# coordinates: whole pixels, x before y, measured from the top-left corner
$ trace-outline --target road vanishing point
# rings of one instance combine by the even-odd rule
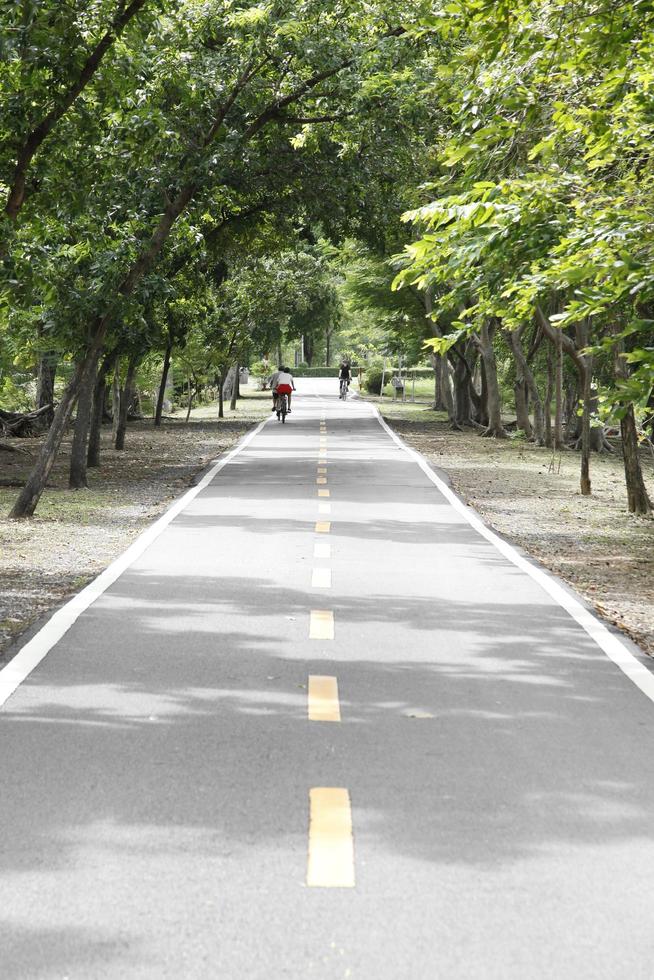
[[[654,718],[652,677],[641,655],[603,627],[567,589],[485,530],[420,458],[406,450],[362,400],[338,401],[337,380],[303,380],[285,426],[271,416],[94,584],[58,612],[0,673],[2,751],[1,850],[1,980],[212,979],[223,980],[386,980],[651,979],[654,882],[654,754],[649,738]]]

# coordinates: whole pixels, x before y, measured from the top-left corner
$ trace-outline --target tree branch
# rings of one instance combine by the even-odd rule
[[[58,102],[29,133],[17,153],[15,169],[5,205],[5,212],[11,221],[15,222],[25,201],[27,172],[35,155],[45,140],[94,76],[105,54],[121,34],[126,26],[145,5],[149,0],[133,0],[128,6],[123,8],[96,46],[87,57],[77,77],[61,95]]]

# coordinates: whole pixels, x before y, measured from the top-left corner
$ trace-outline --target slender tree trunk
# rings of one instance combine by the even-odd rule
[[[219,418],[224,418],[224,394],[225,376],[222,372],[219,379],[218,392],[219,410],[218,414]]]
[[[564,408],[565,442],[574,444],[582,437],[582,426],[581,419],[577,412],[584,398],[586,369],[577,370],[577,376],[565,385]]]
[[[516,422],[517,428],[523,432],[528,439],[532,439],[533,431],[528,411],[526,384],[522,376],[516,378],[513,386],[514,394],[514,401],[516,413]]]
[[[629,511],[640,516],[649,516],[652,511],[652,505],[644,483],[639,453],[638,437],[633,403],[628,403],[624,409],[624,413],[620,422],[622,447]],[[616,378],[623,380],[627,380],[629,376],[629,369],[623,356],[624,346],[621,341],[616,343],[614,350],[614,370]]]
[[[554,389],[554,362],[552,345],[547,345],[547,382],[544,405],[545,415],[545,445],[550,448],[553,448],[552,413],[552,401]]]
[[[32,516],[37,506],[53,466],[85,374],[96,361],[104,339],[106,324],[104,320],[96,322],[95,339],[84,360],[78,363],[57,407],[54,418],[33,468],[9,515],[13,520]]]
[[[187,379],[188,401],[187,412],[185,420],[185,424],[188,424],[190,418],[192,407],[194,393],[194,389],[191,384],[191,378],[189,375]]]
[[[456,421],[456,415],[454,402],[450,380],[450,372],[449,363],[447,357],[440,355],[440,386],[446,412],[447,410],[449,424],[454,428],[458,428]]]
[[[639,445],[633,404],[629,404],[621,421],[622,448],[628,499],[628,508],[630,512],[642,516],[649,516],[652,511],[652,504],[650,500],[644,483],[639,454]]]
[[[104,414],[107,385],[107,376],[113,367],[118,355],[114,350],[106,355],[97,373],[94,391],[87,456],[87,467],[96,468],[100,466],[101,429]]]
[[[38,365],[36,400],[36,410],[49,406],[51,406],[50,410],[44,414],[44,419],[49,427],[54,417],[54,386],[58,361],[58,354],[52,350],[41,354]]]
[[[120,365],[120,359],[118,359],[114,367],[114,371],[112,383],[112,440],[115,444],[118,432],[121,403]]]
[[[587,496],[591,495],[590,461],[591,443],[591,388],[593,364],[592,355],[582,355],[584,370],[581,379],[582,412],[581,421],[581,455],[580,478],[580,490],[582,495]],[[577,323],[576,332],[577,346],[582,350],[587,347],[589,336],[589,326],[588,321]]]
[[[437,411],[443,411],[444,409],[441,385],[441,377],[439,357],[435,352],[429,354],[434,376],[434,398],[432,408]]]
[[[562,336],[561,329],[558,327],[555,344],[555,353],[554,364],[555,372],[554,376],[555,400],[554,449],[562,449],[564,445],[563,436],[563,359]]]
[[[580,489],[582,495],[591,495],[590,467],[591,435],[590,429],[591,409],[591,382],[592,372],[591,363],[592,359],[588,356],[583,391],[583,408],[581,424],[581,456]]]
[[[69,475],[69,489],[76,489],[88,488],[87,471],[87,447],[96,378],[97,358],[83,377],[78,396],[76,417],[71,452]]]
[[[119,451],[124,449],[129,405],[132,399],[136,372],[140,358],[138,355],[132,355],[129,359],[127,369],[125,383],[123,388],[119,395],[119,407],[114,448]]]
[[[504,335],[518,365],[519,371],[524,379],[532,400],[534,421],[532,437],[536,445],[541,446],[546,443],[546,425],[543,404],[535,377],[528,362],[521,343],[522,331],[515,331],[505,330]]]
[[[455,420],[458,427],[470,426],[472,422],[472,407],[470,389],[471,384],[470,375],[465,366],[461,361],[457,360],[454,366],[455,411]]]
[[[325,334],[326,356],[325,355],[326,366],[330,366],[331,362],[331,327],[327,327]]]
[[[238,378],[239,367],[238,362],[233,365],[232,370],[233,374],[231,391],[230,410],[235,411],[237,406]]]
[[[161,427],[163,407],[165,396],[166,387],[171,360],[172,350],[172,344],[168,344],[165,353],[160,385],[158,393],[154,419],[154,427]]]
[[[499,438],[506,438],[507,434],[503,426],[501,415],[501,400],[497,370],[497,366],[493,343],[494,326],[485,320],[479,332],[479,345],[483,364],[487,397],[488,425],[484,435]]]

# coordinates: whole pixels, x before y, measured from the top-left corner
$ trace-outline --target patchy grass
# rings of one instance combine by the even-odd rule
[[[125,451],[112,450],[109,427],[103,430],[101,470],[89,470],[89,490],[71,491],[67,486],[71,433],[65,441],[34,519],[16,522],[5,519],[19,490],[0,486],[0,566],[0,657],[18,636],[36,620],[78,590],[101,571],[130,544],[132,540],[193,482],[194,477],[212,460],[231,447],[255,423],[269,414],[269,393],[245,390],[235,413],[226,406],[224,420],[217,419],[217,405],[202,406],[192,412],[188,426],[185,422],[185,410],[165,419],[161,429],[155,429],[150,419],[129,423]],[[3,482],[25,480],[41,440],[19,440],[29,454],[0,452],[0,477]]]
[[[410,444],[447,473],[454,488],[498,531],[527,551],[579,591],[605,618],[625,631],[648,653],[654,656],[654,521],[628,514],[622,460],[620,454],[596,456],[591,460],[592,497],[582,497],[579,490],[579,453],[567,451],[558,452],[533,446],[520,436],[506,440],[483,439],[473,431],[455,432],[448,427],[445,414],[433,412],[425,405],[372,400],[378,404],[386,420]],[[651,455],[643,455],[643,465],[650,496],[654,496],[654,468]]]

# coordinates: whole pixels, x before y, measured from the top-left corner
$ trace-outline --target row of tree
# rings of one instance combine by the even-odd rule
[[[87,465],[99,464],[99,428],[107,384],[112,384],[119,430],[138,371],[156,362],[166,375],[173,351],[191,378],[212,377],[219,390],[234,364],[302,334],[308,361],[316,347],[329,359],[336,332],[355,353],[394,352],[416,361],[428,343],[434,370],[436,407],[447,412],[453,427],[471,425],[490,436],[504,437],[498,359],[514,391],[517,425],[538,444],[581,448],[583,493],[590,493],[590,452],[610,449],[603,426],[620,424],[630,510],[650,512],[638,451],[653,414],[654,363],[651,192],[651,56],[654,15],[644,0],[621,6],[611,1],[442,0],[341,0],[253,3],[242,0],[70,0],[8,5],[0,46],[0,190],[6,198],[0,242],[0,395],[7,392],[16,367],[39,361],[37,410],[54,403],[54,372],[66,366],[70,377],[56,407],[39,460],[12,512],[18,518],[33,513],[76,405],[71,486],[85,486]],[[155,415],[161,419],[163,382]]]
[[[590,452],[607,448],[602,424],[619,423],[630,512],[649,514],[651,505],[642,476],[639,443],[654,432],[654,256],[652,137],[654,10],[641,0],[625,4],[596,0],[591,4],[552,0],[536,4],[523,0],[454,0],[430,19],[448,56],[435,66],[433,81],[441,123],[435,178],[425,190],[431,200],[405,214],[415,236],[398,259],[397,287],[419,287],[432,311],[437,334],[430,343],[441,370],[454,380],[442,386],[444,404],[454,424],[483,423],[486,435],[504,436],[497,371],[498,348],[509,352],[513,360],[517,423],[535,442],[560,448],[567,444],[581,448],[581,493],[591,494]],[[485,403],[481,412],[477,393],[471,383],[471,357],[479,357]],[[562,428],[567,405],[569,425]]]
[[[282,327],[299,329],[303,320],[328,317],[334,293],[310,228],[319,224],[325,235],[368,234],[385,218],[388,185],[409,163],[414,135],[410,108],[381,95],[369,80],[412,68],[421,43],[409,31],[419,20],[420,4],[410,4],[400,19],[395,4],[381,0],[306,0],[255,4],[236,0],[172,3],[162,0],[98,0],[92,2],[47,0],[4,7],[0,71],[0,184],[6,198],[2,235],[2,358],[13,358],[27,348],[40,353],[41,400],[51,397],[54,367],[60,358],[72,360],[73,372],[58,402],[39,458],[11,513],[19,518],[33,514],[76,405],[71,486],[84,485],[87,460],[94,460],[104,386],[120,361],[123,365],[122,405],[127,403],[139,362],[154,349],[162,350],[165,364],[173,347],[202,342],[213,358],[218,377],[249,348],[269,346]]]

